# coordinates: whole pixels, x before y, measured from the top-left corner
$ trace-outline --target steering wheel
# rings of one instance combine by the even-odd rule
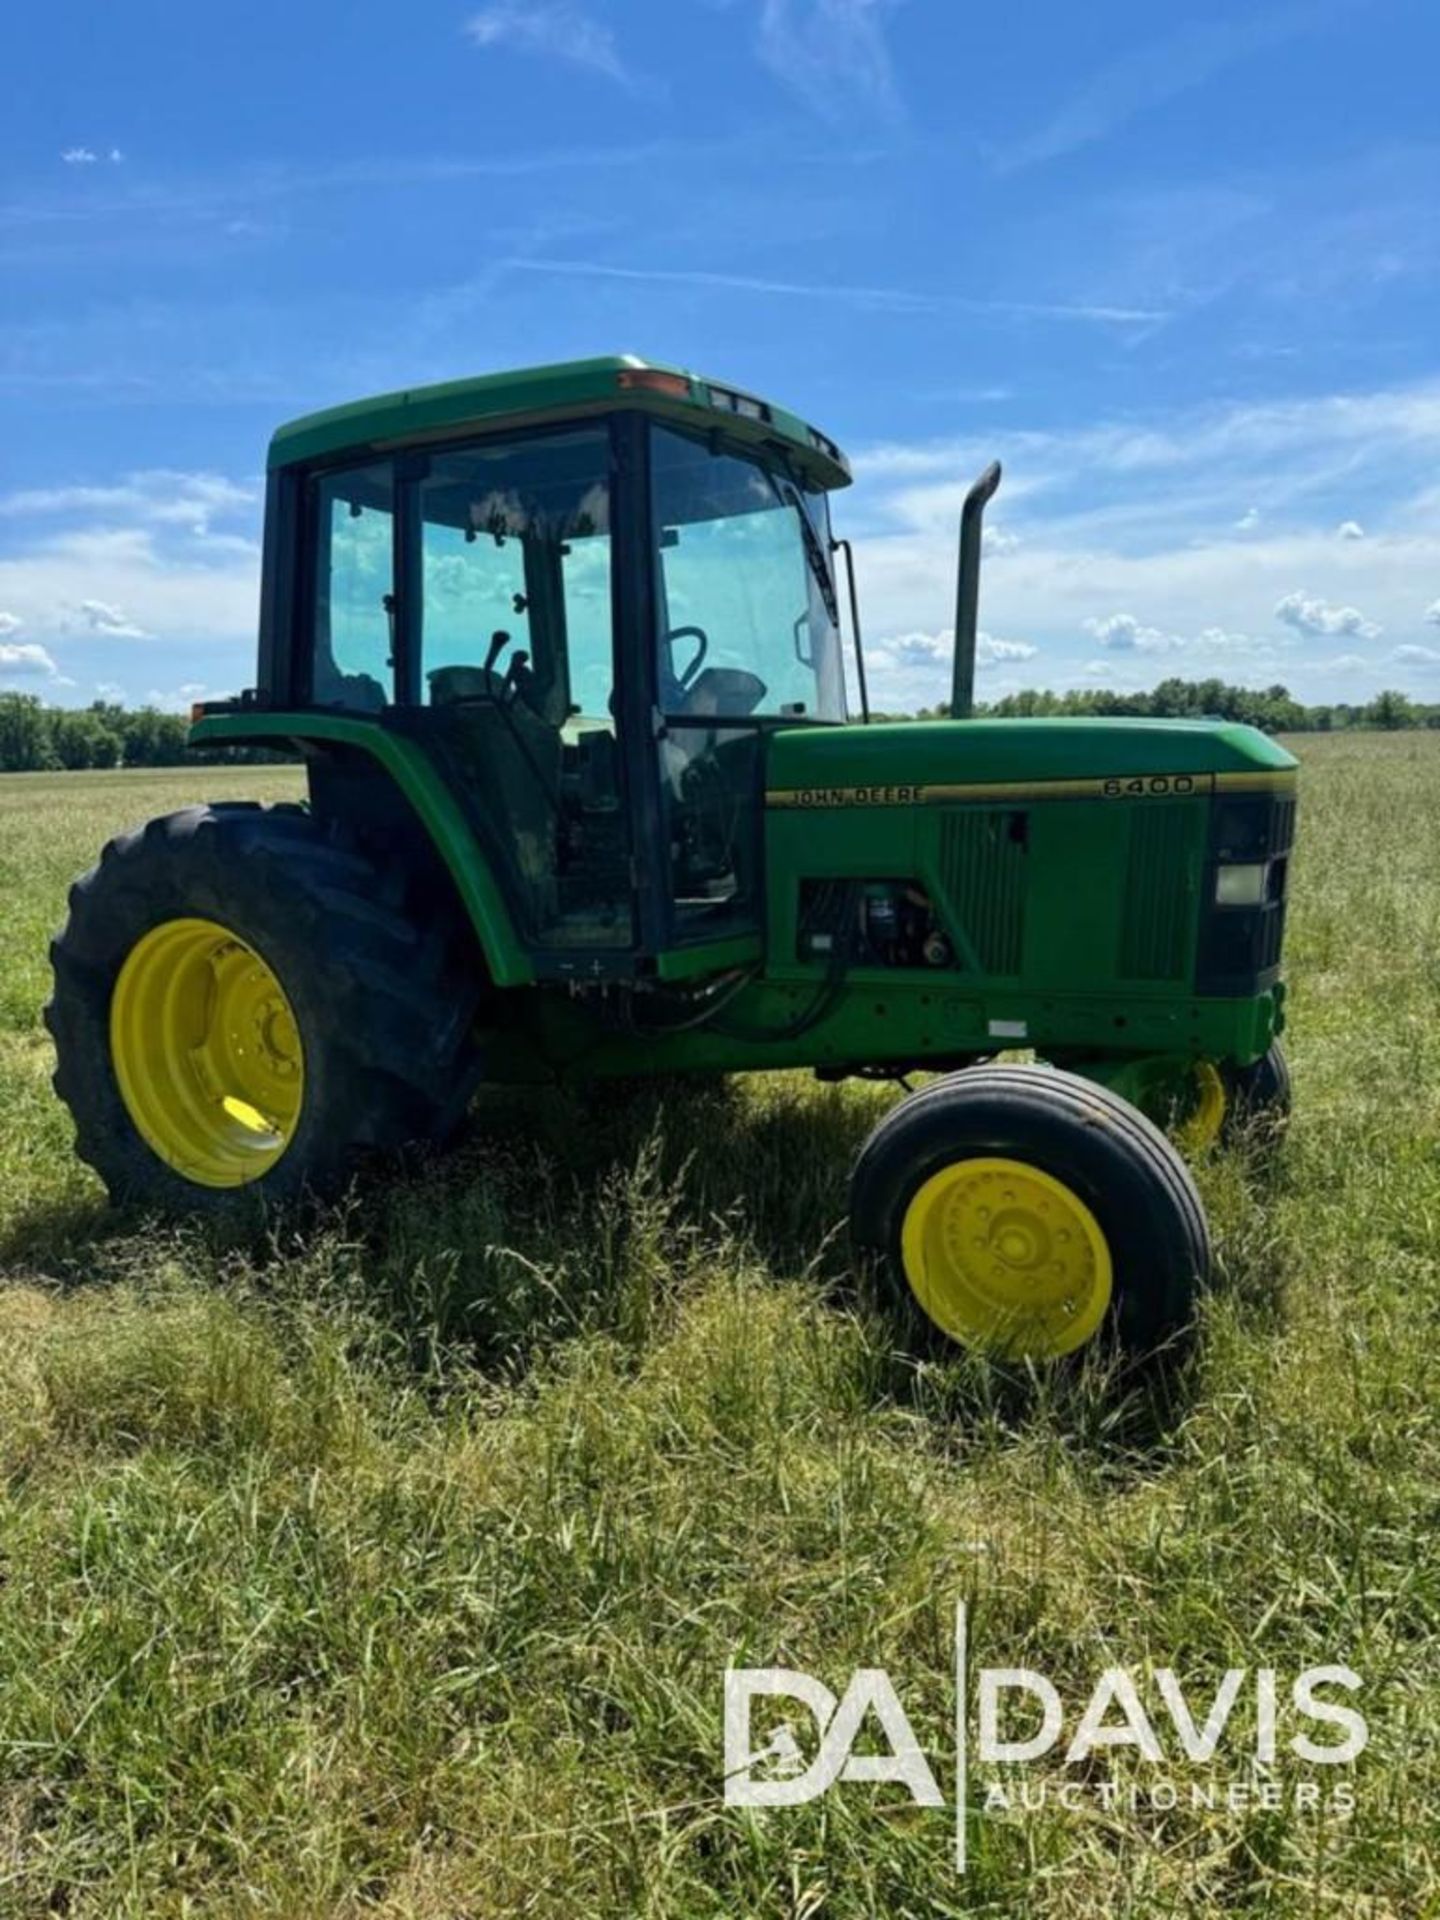
[[[689,689],[709,652],[708,636],[702,628],[696,625],[684,625],[670,629],[665,636],[666,647],[670,650],[673,670],[673,649],[675,641],[684,637],[693,637],[698,643],[697,650],[683,673],[676,675],[678,685],[683,689]]]

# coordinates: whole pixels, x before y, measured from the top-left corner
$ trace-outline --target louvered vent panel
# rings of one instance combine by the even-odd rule
[[[962,810],[945,815],[941,824],[941,872],[946,898],[975,951],[985,973],[1002,976],[1018,975],[1021,969],[1026,877],[1026,814],[1005,810]]]
[[[1188,973],[1186,880],[1190,827],[1188,806],[1149,802],[1132,810],[1124,912],[1118,970],[1121,977],[1136,980],[1178,980]]]

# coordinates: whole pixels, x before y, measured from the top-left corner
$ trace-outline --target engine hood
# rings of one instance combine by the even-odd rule
[[[925,797],[919,789],[1068,784],[1135,780],[1176,781],[1175,792],[1198,792],[1221,786],[1286,784],[1298,763],[1290,753],[1255,728],[1226,722],[1064,718],[940,721],[784,729],[770,737],[766,794],[770,805],[902,804]]]

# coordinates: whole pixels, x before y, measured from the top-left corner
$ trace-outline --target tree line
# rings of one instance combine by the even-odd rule
[[[1215,678],[1196,682],[1172,678],[1143,694],[1087,689],[1059,693],[1046,689],[1028,689],[976,707],[979,714],[998,718],[1058,715],[1154,718],[1215,718],[1246,723],[1270,733],[1372,729],[1440,728],[1440,705],[1417,702],[1399,691],[1383,691],[1364,704],[1335,703],[1307,706],[1296,700],[1282,684],[1260,689],[1231,686]],[[132,710],[103,700],[81,709],[47,707],[34,695],[0,691],[0,772],[130,767],[162,768],[185,764],[284,759],[270,749],[224,745],[187,749],[188,722],[181,716],[148,706]],[[949,708],[944,704],[912,716],[920,719],[946,717]],[[913,717],[876,712],[875,719]]]
[[[190,750],[186,745],[188,722],[184,717],[148,706],[132,710],[103,700],[81,709],[47,707],[34,695],[0,691],[0,772],[43,771],[140,767],[161,768],[203,762],[274,760],[286,757],[265,749],[218,745]]]
[[[1356,729],[1393,731],[1414,728],[1440,728],[1440,705],[1416,702],[1404,693],[1387,689],[1361,705],[1341,702],[1307,706],[1295,699],[1283,684],[1259,689],[1228,685],[1217,678],[1191,682],[1171,677],[1148,692],[1126,693],[1097,689],[1080,689],[1059,693],[1046,689],[1030,689],[1008,695],[992,703],[977,705],[977,713],[993,717],[1023,717],[1056,715],[1151,718],[1215,718],[1252,725],[1269,733],[1323,732]],[[916,717],[945,717],[949,707],[943,704]]]

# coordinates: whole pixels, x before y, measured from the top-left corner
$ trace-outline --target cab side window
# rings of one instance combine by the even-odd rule
[[[394,699],[394,504],[392,471],[386,463],[319,477],[314,482],[315,559],[310,698],[316,704],[376,713]]]

